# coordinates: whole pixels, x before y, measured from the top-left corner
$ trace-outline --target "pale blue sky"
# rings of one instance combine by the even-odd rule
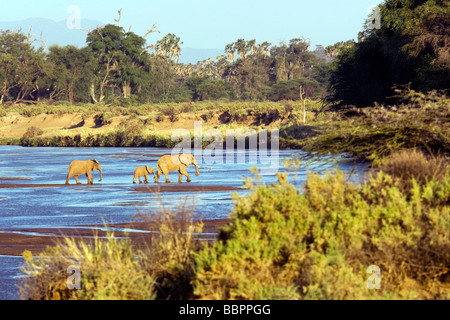
[[[46,18],[58,21],[66,20],[70,15],[66,10],[72,5],[79,6],[82,19],[98,20],[104,23],[115,23],[114,19],[118,17],[117,10],[122,8],[122,24],[127,30],[130,25],[135,33],[143,36],[155,21],[161,34],[152,35],[156,41],[168,33],[175,33],[184,43],[182,47],[197,48],[216,48],[221,49],[240,38],[248,40],[255,39],[258,43],[266,41],[274,44],[303,36],[311,42],[312,46],[319,44],[326,46],[338,42],[356,38],[368,14],[368,8],[374,5],[381,4],[382,0],[247,0],[149,0],[145,1],[133,0],[112,0],[108,1],[82,0],[61,0],[55,1],[43,0],[39,1],[33,0],[0,0],[0,21],[15,21],[30,18]]]

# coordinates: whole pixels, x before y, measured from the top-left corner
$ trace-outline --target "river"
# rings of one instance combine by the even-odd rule
[[[200,176],[196,177],[193,165],[187,168],[193,182],[187,183],[184,176],[182,186],[174,192],[162,192],[158,195],[151,192],[142,192],[142,185],[132,183],[134,169],[138,166],[148,165],[156,169],[156,163],[161,155],[170,153],[170,150],[161,148],[27,148],[15,146],[0,146],[0,233],[25,232],[29,234],[35,229],[53,229],[109,223],[113,224],[130,222],[138,212],[157,211],[162,202],[166,205],[175,205],[186,198],[195,205],[195,210],[204,220],[228,218],[233,205],[232,193],[244,194],[249,191],[242,189],[245,177],[252,176],[250,169],[255,166],[261,169],[261,182],[266,183],[276,182],[276,173],[286,171],[283,163],[287,159],[300,157],[305,154],[299,150],[288,150],[270,153],[266,158],[247,150],[243,152],[231,151],[215,158],[195,153],[199,166]],[[19,270],[24,261],[20,256],[0,255],[0,300],[18,299],[17,280],[24,275]],[[70,186],[64,186],[70,161],[77,160],[96,159],[101,163],[103,174],[103,181],[99,182],[99,171],[93,171],[94,185],[86,185],[87,177],[79,176],[83,186],[76,186],[72,177]],[[324,159],[307,168],[302,167],[291,170],[291,181],[300,187],[305,180],[308,171],[324,172],[337,165]],[[354,162],[341,160],[337,163],[341,170],[348,172],[354,169]],[[179,188],[177,172],[169,174],[171,181],[168,187]],[[149,187],[154,188],[158,187],[150,176]],[[362,164],[355,167],[359,169],[365,168]],[[166,181],[162,175],[160,182]],[[191,190],[206,190],[191,192]],[[163,187],[167,184],[159,183]]]

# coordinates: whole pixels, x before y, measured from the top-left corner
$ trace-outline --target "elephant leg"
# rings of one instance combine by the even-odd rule
[[[88,184],[93,184],[93,180],[94,180],[92,175],[89,171],[87,174],[88,180]]]
[[[160,176],[162,175],[162,171],[158,165],[157,167],[157,172],[155,176],[155,183],[158,183],[159,181]]]
[[[181,184],[182,175],[185,175],[187,178],[187,182],[191,182],[190,177],[186,170],[185,166],[182,166],[180,169],[180,176],[179,181]]]
[[[182,176],[183,176],[181,172],[181,170],[179,170],[179,177],[178,182],[181,183],[182,183]]]
[[[69,179],[72,177],[68,175],[66,180],[65,183],[67,186],[69,183]]]
[[[136,181],[136,176],[134,176],[133,179],[133,184],[136,184],[135,179]]]
[[[166,181],[164,182],[169,183],[170,183],[169,177],[168,176],[168,172],[163,172],[165,176]]]
[[[139,184],[143,184],[142,183],[140,175],[138,178],[139,180]]]
[[[148,184],[148,177],[147,173],[144,177],[144,183],[147,184]]]
[[[75,175],[74,178],[75,176],[76,184],[81,184],[81,182],[79,182],[78,178],[79,177]]]

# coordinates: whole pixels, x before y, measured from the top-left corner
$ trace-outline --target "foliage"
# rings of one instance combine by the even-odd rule
[[[123,98],[128,99],[133,92],[137,92],[137,87],[142,84],[147,76],[145,71],[148,66],[148,54],[144,49],[145,39],[137,35],[130,31],[126,32],[120,26],[108,25],[98,28],[90,32],[87,37],[88,46],[94,54],[98,62],[98,66],[94,72],[97,76],[97,83],[100,91],[98,99],[95,95],[95,92],[91,92],[93,101],[97,101],[102,102],[105,97],[103,92],[107,86],[118,87],[122,92]]]
[[[218,242],[197,254],[194,292],[199,299],[392,299],[404,298],[447,299],[448,295],[450,249],[448,235],[450,216],[448,193],[450,184],[450,174],[445,175],[442,183],[430,181],[421,186],[414,182],[410,199],[402,193],[389,175],[379,173],[359,187],[349,183],[343,173],[337,170],[324,176],[310,174],[302,192],[288,182],[286,174],[278,174],[278,184],[264,185],[248,180],[247,185],[251,190],[250,194],[237,200],[232,215],[232,223],[223,229]],[[371,265],[378,265],[381,269],[381,290],[368,290],[366,269]]]
[[[91,51],[87,48],[78,49],[77,47],[68,45],[64,47],[54,46],[49,48],[48,60],[52,65],[52,79],[55,90],[55,96],[61,99],[68,100],[72,105],[76,102],[90,102],[89,90],[90,90],[89,84],[94,78],[93,69],[94,57]]]
[[[24,258],[27,263],[23,271],[31,277],[25,279],[20,287],[22,299],[45,300],[66,300],[70,299],[85,300],[109,300],[154,299],[155,295],[153,288],[155,281],[145,270],[144,264],[145,256],[140,253],[136,253],[129,240],[116,239],[110,232],[105,240],[96,237],[92,243],[81,242],[74,239],[65,238],[64,242],[55,247],[49,247],[37,257],[33,257],[29,251],[24,251]],[[81,290],[70,290],[67,285],[68,276],[67,269],[71,266],[77,266],[81,272]]]
[[[33,127],[28,128],[24,135],[23,134],[23,139],[26,139],[24,140],[31,138],[42,135],[43,134],[43,130],[39,128],[33,126]]]
[[[435,89],[448,89],[449,77],[448,51],[449,41],[448,35],[450,23],[449,1],[445,0],[387,0],[379,6],[381,14],[381,28],[377,30],[366,30],[365,34],[355,46],[343,50],[339,57],[336,69],[331,76],[332,101],[342,105],[351,104],[360,107],[365,107],[375,102],[386,102],[393,94],[392,86],[397,85],[405,85],[411,82],[411,88],[421,92],[425,92]]]
[[[151,212],[139,211],[138,215],[138,219],[153,225],[152,229],[156,231],[156,235],[152,239],[151,245],[146,252],[147,256],[147,272],[153,276],[156,280],[156,289],[157,299],[191,299],[193,296],[193,290],[191,280],[194,274],[194,258],[193,253],[200,250],[204,245],[200,240],[199,237],[203,230],[203,224],[197,215],[194,214],[194,208],[187,197],[175,206],[164,205],[162,199],[159,199],[160,205],[159,211]]]
[[[324,92],[322,87],[319,82],[314,79],[301,78],[301,79],[290,80],[282,81],[272,86],[271,87],[267,95],[269,99],[274,101],[287,100],[299,100],[300,85],[305,89],[305,95],[314,99],[320,98]]]
[[[433,175],[424,180],[415,180],[423,174],[424,166],[408,166],[408,159],[417,153],[394,155],[381,169],[387,168],[395,162],[399,172],[404,169],[407,175],[390,176],[384,172],[371,172],[360,185],[352,184],[344,173],[338,170],[324,174],[310,174],[301,189],[284,173],[278,173],[278,183],[267,185],[260,182],[260,177],[245,180],[250,192],[241,198],[236,196],[230,222],[219,231],[219,239],[210,246],[204,244],[195,236],[202,232],[202,224],[195,219],[186,203],[174,208],[161,207],[159,212],[139,214],[155,235],[150,246],[132,244],[129,240],[116,238],[111,233],[104,239],[96,238],[90,243],[69,239],[35,257],[24,251],[26,264],[24,271],[30,276],[22,279],[21,293],[23,298],[34,299],[308,299],[449,299],[450,270],[448,264],[450,253],[448,227],[450,223],[450,174],[448,170],[438,177]],[[67,289],[67,266],[78,265],[82,271],[82,289],[74,292]],[[367,267],[377,265],[381,271],[381,289],[369,291]],[[409,192],[402,191],[409,181]],[[435,163],[434,168],[442,168],[441,164]]]
[[[415,182],[422,187],[430,181],[434,181],[442,183],[449,169],[448,164],[444,156],[425,155],[421,152],[414,149],[412,150],[401,150],[385,158],[378,164],[374,167],[391,176],[396,182],[400,190],[406,195],[410,195]]]
[[[31,44],[30,35],[26,36],[19,31],[13,31],[7,30],[5,31],[0,31],[0,105],[6,102],[13,101],[17,103],[25,101],[36,100],[49,85],[44,56],[40,50],[36,50]]]
[[[190,96],[190,101],[201,101],[208,100],[231,99],[234,95],[233,91],[228,83],[222,80],[216,80],[205,77],[191,76],[185,80],[182,88],[186,94]]]
[[[125,237],[117,237],[109,230],[106,237],[96,236],[90,241],[66,238],[54,247],[49,247],[35,258],[28,250],[23,253],[26,264],[22,271],[29,276],[22,279],[19,289],[22,299],[44,300],[142,300],[187,298],[192,296],[192,288],[189,283],[193,273],[192,252],[200,250],[200,243],[195,235],[202,232],[202,223],[194,220],[191,209],[185,204],[177,208],[170,209],[161,204],[161,211],[153,213],[141,212],[137,216],[142,222],[147,222],[151,233],[155,234],[150,243],[135,244]],[[72,266],[78,267],[81,274],[81,289],[71,291],[66,284],[70,275],[66,270]]]
[[[397,150],[417,148],[432,154],[448,154],[450,149],[450,141],[449,110],[448,105],[450,100],[445,94],[434,91],[426,95],[409,89],[396,89],[399,93],[398,98],[404,100],[398,105],[378,105],[374,107],[361,109],[355,108],[344,109],[338,114],[338,118],[332,122],[320,123],[315,125],[315,132],[320,130],[321,134],[299,141],[305,151],[338,154],[344,153],[377,161]]]

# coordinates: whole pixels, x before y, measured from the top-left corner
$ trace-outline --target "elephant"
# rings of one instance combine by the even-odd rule
[[[139,184],[143,183],[142,182],[140,178],[140,177],[144,177],[144,183],[147,184],[148,182],[148,176],[149,174],[153,174],[155,179],[156,177],[155,172],[152,167],[147,166],[143,167],[137,167],[134,172],[133,184],[137,183],[135,181],[137,177],[139,180]]]
[[[67,178],[65,184],[69,184],[69,179],[75,176],[76,183],[81,184],[78,179],[78,175],[86,174],[88,180],[88,184],[93,184],[93,177],[90,171],[99,170],[100,174],[100,181],[102,181],[102,169],[98,161],[94,159],[94,160],[90,159],[85,161],[76,160],[71,163],[68,168],[68,173]]]
[[[179,179],[178,182],[181,183],[182,181],[182,177],[184,174],[187,178],[187,182],[191,182],[189,174],[186,171],[186,166],[190,166],[190,164],[194,164],[196,171],[196,176],[200,176],[199,175],[198,165],[196,160],[193,155],[189,154],[185,154],[173,155],[167,154],[169,155],[164,155],[158,160],[157,165],[157,172],[155,180],[155,183],[158,183],[159,178],[163,173],[166,179],[165,183],[170,183],[168,173],[174,171],[178,171],[179,175]]]

